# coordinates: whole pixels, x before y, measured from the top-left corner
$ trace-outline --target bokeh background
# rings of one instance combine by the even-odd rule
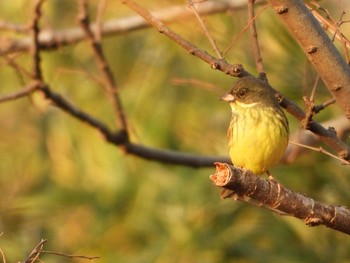
[[[97,262],[233,262],[237,263],[264,262],[350,262],[350,236],[323,227],[310,228],[295,218],[277,215],[265,209],[231,200],[220,200],[219,191],[208,179],[215,167],[198,169],[153,162],[125,154],[116,146],[107,144],[98,132],[49,104],[39,93],[24,98],[0,104],[0,246],[8,262],[22,261],[42,238],[48,239],[44,249],[70,254],[102,257]],[[103,38],[103,47],[120,89],[133,141],[155,148],[176,150],[201,155],[227,155],[226,132],[230,116],[229,106],[217,99],[236,81],[221,72],[215,71],[152,28]],[[115,129],[115,114],[98,80],[100,76],[89,43],[83,42],[42,53],[42,65],[45,79],[51,88],[79,107]],[[266,73],[272,85],[303,108],[302,96],[309,95],[317,75],[297,45],[269,7],[256,20]],[[281,164],[271,170],[275,178],[287,187],[326,203],[350,206],[350,170],[330,157],[310,150],[290,164]],[[205,17],[206,25],[220,48],[224,51],[247,24],[247,10],[243,8]],[[76,0],[47,0],[43,8],[42,28],[55,30],[78,27]],[[32,17],[33,0],[0,1],[0,20],[16,24],[27,24]],[[230,63],[241,63],[251,73],[256,74],[249,32],[245,32],[225,55]],[[171,28],[202,49],[213,54],[212,49],[196,20],[192,18],[171,23]],[[19,89],[27,83],[29,77],[21,76],[1,57],[0,62],[1,95],[7,94]],[[118,1],[108,0],[103,20],[128,17],[135,14]],[[319,1],[337,20],[343,11],[349,11],[349,3],[345,1]],[[150,10],[165,8],[174,5],[187,5],[186,1],[141,1]],[[316,119],[321,122],[343,115],[342,111],[335,105],[317,115]],[[21,66],[30,71],[33,63],[28,52],[10,55]],[[85,262],[81,259],[70,259],[44,254],[40,258],[45,262]],[[317,90],[316,102],[320,104],[331,97],[321,82]],[[0,38],[21,38],[28,35],[1,30]],[[213,90],[190,84],[188,80],[196,80],[212,85]],[[95,19],[98,1],[90,1],[90,18]],[[297,132],[299,124],[288,114],[292,132]],[[349,36],[349,24],[344,24],[341,29]],[[176,84],[181,79],[185,84]]]

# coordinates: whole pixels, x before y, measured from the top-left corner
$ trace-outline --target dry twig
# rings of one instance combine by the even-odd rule
[[[219,49],[216,43],[216,42],[211,35],[205,24],[205,23],[196,9],[192,0],[189,0],[189,5],[191,9],[196,17],[200,25],[206,36],[211,44],[214,51],[219,59],[223,59],[222,53]]]
[[[127,137],[128,135],[127,121],[120,97],[120,93],[113,74],[111,69],[108,64],[98,37],[96,37],[91,29],[90,24],[90,20],[87,13],[88,6],[86,0],[79,0],[79,21],[85,33],[91,44],[96,60],[103,75],[104,80],[107,87],[108,94],[111,101],[116,114],[118,116],[119,124],[122,127]]]
[[[27,258],[25,259],[24,263],[34,263],[39,257],[42,251],[44,245],[47,241],[46,239],[42,239],[31,252]]]
[[[263,63],[258,40],[258,36],[256,28],[255,21],[256,18],[254,14],[254,6],[255,0],[248,0],[248,16],[250,27],[251,38],[252,40],[253,49],[255,60],[257,71],[259,74],[264,72],[263,65]]]
[[[39,41],[41,50],[47,50],[56,49],[60,47],[77,43],[86,39],[86,35],[81,28],[71,28],[57,31],[47,30],[41,31],[39,35]],[[91,24],[91,30],[96,33],[96,28],[101,27],[101,34],[105,37],[116,36],[137,30],[143,29],[150,26],[148,22],[138,16],[132,16],[120,19],[112,19],[102,24],[104,25]],[[222,0],[220,1],[206,1],[201,4],[201,8],[197,11],[202,16],[220,13],[230,10],[240,9],[245,7],[244,2],[238,2],[230,0]],[[152,11],[152,13],[162,21],[166,23],[172,22],[193,17],[193,13],[189,10],[187,6],[180,5],[166,8],[159,10]],[[13,39],[0,39],[0,55],[3,55],[18,52],[29,51],[31,44],[31,38]],[[12,25],[4,25],[7,29],[17,31],[17,28],[28,28],[28,26]]]

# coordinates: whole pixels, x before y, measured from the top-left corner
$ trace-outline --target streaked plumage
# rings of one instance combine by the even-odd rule
[[[231,120],[227,135],[228,141],[229,153],[232,163],[236,166],[251,170],[254,174],[260,174],[267,171],[270,167],[276,164],[282,157],[288,144],[289,134],[288,121],[276,98],[272,89],[262,81],[253,77],[242,77],[234,86],[229,93],[223,96],[222,99],[230,103],[232,114]]]

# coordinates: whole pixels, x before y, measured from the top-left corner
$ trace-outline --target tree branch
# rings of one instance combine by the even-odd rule
[[[350,235],[350,210],[343,206],[329,205],[321,203],[303,194],[291,191],[275,181],[264,179],[253,174],[249,170],[244,171],[222,163],[216,163],[216,174],[209,176],[215,185],[233,191],[239,198],[244,200],[248,199],[252,199],[256,201],[260,204],[272,210],[301,219],[309,226],[314,226],[323,225]]]
[[[121,146],[125,153],[131,154],[146,159],[161,162],[198,168],[199,167],[212,167],[215,162],[230,162],[229,158],[217,156],[202,156],[174,151],[156,149],[138,144],[130,142],[125,130],[120,130],[116,132],[111,131],[104,123],[77,108],[63,97],[52,91],[47,85],[43,84],[39,89],[44,93],[46,98],[51,100],[55,106],[61,109],[70,115],[81,121],[86,123],[101,132],[107,141],[117,146]]]
[[[336,132],[339,138],[344,138],[346,134],[350,133],[350,121],[349,123],[344,115],[339,117],[322,123],[321,125],[324,127],[332,127]],[[301,144],[311,146],[316,145],[319,143],[319,138],[314,134],[310,132],[303,130],[299,130],[292,134],[289,141],[294,142]],[[290,143],[288,146],[286,151],[281,161],[285,163],[291,163],[307,149],[294,145]]]
[[[240,77],[250,75],[250,73],[245,70],[241,64],[234,64],[232,65],[221,59],[217,59],[211,55],[197,47],[174,32],[140,5],[131,0],[123,0],[123,3],[140,15],[156,28],[160,32],[162,33],[196,57],[209,64],[213,68],[221,71],[231,76]],[[308,127],[310,131],[318,135],[321,140],[336,151],[339,157],[350,161],[350,147],[339,139],[333,129],[326,129],[312,119]],[[300,121],[304,120],[306,116],[305,112],[293,102],[282,95],[274,89],[282,107],[294,116]]]
[[[321,26],[305,5],[302,0],[269,0],[270,3],[283,22],[295,39],[296,39],[306,55],[313,65],[333,96],[337,100],[337,104],[344,110],[346,118],[350,119],[350,69]]]
[[[27,258],[25,259],[24,263],[31,263],[35,262],[38,258],[39,257],[44,245],[47,241],[46,239],[42,239],[31,252]]]
[[[78,19],[91,45],[95,57],[102,74],[105,84],[107,88],[107,92],[119,121],[119,124],[125,132],[128,137],[128,127],[126,117],[120,97],[120,93],[113,74],[104,54],[100,40],[100,37],[97,37],[91,29],[90,25],[90,21],[87,10],[88,8],[87,0],[79,0],[79,15]]]
[[[39,89],[39,86],[37,82],[34,81],[22,89],[6,95],[0,96],[0,103],[8,101],[16,100],[17,99],[28,96],[30,94]]]
[[[255,0],[248,0],[248,4],[247,6],[248,12],[248,16],[250,27],[250,31],[252,42],[253,49],[257,71],[259,74],[264,72],[263,66],[263,62],[260,50],[260,48],[258,40],[258,36],[255,23],[256,16],[254,14],[254,6]]]
[[[145,9],[142,6],[131,0],[122,0],[122,3],[126,5],[137,13],[141,16],[146,20],[155,28],[161,33],[165,35],[187,51],[192,55],[196,56],[210,65],[214,69],[219,70],[223,72],[228,75],[239,77],[250,75],[240,64],[236,64],[232,65],[228,63],[223,59],[218,59],[209,54],[205,51],[201,50],[190,42],[180,36],[173,31],[157,18]]]
[[[86,36],[84,32],[81,28],[71,28],[58,31],[44,30],[39,34],[39,41],[41,50],[55,49],[59,47],[77,43],[86,39]],[[101,25],[101,34],[105,37],[112,36],[116,36],[140,29],[149,27],[151,25],[139,16],[133,16],[125,18],[109,20]],[[202,16],[214,14],[236,9],[245,8],[245,2],[241,1],[238,2],[230,0],[221,0],[219,1],[205,1],[201,3],[201,6],[198,12]],[[180,6],[175,6],[154,11],[151,13],[165,23],[177,21],[180,19],[193,18],[193,13],[185,4]],[[31,38],[23,38],[21,39],[0,39],[0,55],[3,55],[18,52],[29,51],[31,44]],[[17,32],[19,28],[27,28],[27,26],[13,25],[0,21],[0,30],[3,29],[12,30]],[[91,25],[91,29],[94,33],[99,25],[92,23]]]

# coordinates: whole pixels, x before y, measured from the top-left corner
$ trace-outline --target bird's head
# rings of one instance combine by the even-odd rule
[[[251,76],[246,76],[248,77],[243,77],[235,83],[232,89],[226,94],[221,97],[221,100],[228,102],[233,106],[238,105],[244,107],[249,107],[257,105],[272,105],[270,106],[276,105],[277,101],[274,95],[273,91],[267,84],[260,80],[256,78]]]

